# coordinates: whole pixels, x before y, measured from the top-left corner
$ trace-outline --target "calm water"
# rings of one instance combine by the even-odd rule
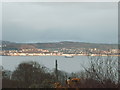
[[[73,58],[65,58],[64,56],[1,56],[0,58],[2,57],[2,64],[4,68],[4,69],[11,70],[11,71],[15,70],[15,69],[18,65],[19,64],[22,62],[27,61],[36,61],[40,64],[44,65],[45,66],[51,70],[53,70],[55,67],[55,61],[57,58],[58,62],[58,69],[61,70],[71,73],[72,72],[77,72],[83,70],[82,66],[81,65],[81,64],[85,66],[88,66],[88,63],[89,59],[85,56],[76,56]]]

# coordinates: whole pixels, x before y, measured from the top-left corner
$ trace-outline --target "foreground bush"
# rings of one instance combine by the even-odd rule
[[[50,88],[51,88],[53,84],[55,79],[54,76],[47,72],[46,68],[42,66],[36,62],[26,62],[19,64],[15,71],[12,73],[12,75],[11,79],[7,79],[3,78],[3,88],[13,88],[11,87],[20,88],[30,88],[34,87],[35,88],[46,87],[46,86]],[[12,82],[11,83],[11,84],[8,83]],[[50,82],[52,83],[49,83]],[[13,84],[14,83],[16,84]]]

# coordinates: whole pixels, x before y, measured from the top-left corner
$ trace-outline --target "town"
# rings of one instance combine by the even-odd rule
[[[95,56],[100,55],[104,56],[108,55],[112,55],[117,56],[118,54],[119,56],[120,50],[116,49],[111,49],[104,51],[106,50],[102,50],[95,48],[88,48],[90,49],[82,48],[59,48],[55,49],[26,49],[12,50],[0,50],[0,55],[5,56],[64,56],[68,55],[75,56],[79,55],[88,56],[86,55]]]

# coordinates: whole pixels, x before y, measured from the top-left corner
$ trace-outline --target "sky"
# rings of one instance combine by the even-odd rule
[[[2,40],[2,3],[0,3],[0,40]]]
[[[72,2],[61,2],[57,3],[53,2],[18,2],[15,3],[11,2],[7,2],[2,4],[2,39],[7,41],[18,42],[48,42],[69,41],[87,42],[96,43],[117,43],[118,41],[118,10],[117,3],[113,2],[85,2],[76,2],[78,3]]]
[[[3,2],[119,2],[119,0],[0,0]]]

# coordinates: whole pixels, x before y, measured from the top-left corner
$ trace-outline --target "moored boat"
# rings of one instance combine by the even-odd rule
[[[65,58],[73,58],[75,56],[68,55],[70,56],[65,56]]]

